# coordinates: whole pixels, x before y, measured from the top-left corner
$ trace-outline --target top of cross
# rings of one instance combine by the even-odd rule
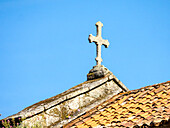
[[[108,40],[106,40],[102,39],[101,34],[101,32],[103,25],[99,20],[95,25],[96,25],[97,31],[97,33],[96,37],[91,34],[90,34],[88,39],[90,43],[93,42],[95,42],[96,46],[97,54],[97,56],[95,60],[96,60],[96,64],[99,65],[101,65],[102,60],[101,55],[101,45],[103,45],[107,48],[109,45],[109,44]]]
[[[99,21],[94,25],[98,26],[97,29],[97,36],[101,37],[101,29],[103,26],[103,24]],[[98,28],[99,28],[99,29],[98,30]]]

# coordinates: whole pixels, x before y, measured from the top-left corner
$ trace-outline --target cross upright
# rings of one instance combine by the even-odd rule
[[[90,34],[88,39],[90,43],[95,42],[96,46],[97,57],[95,58],[96,62],[97,67],[98,66],[101,65],[102,60],[101,55],[101,46],[104,45],[106,49],[109,45],[109,44],[108,40],[106,40],[102,39],[101,34],[101,30],[103,26],[103,24],[99,21],[95,24],[97,29],[97,34],[98,35],[94,36],[91,34]]]

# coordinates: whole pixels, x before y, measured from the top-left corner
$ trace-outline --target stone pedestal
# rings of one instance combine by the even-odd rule
[[[91,69],[87,75],[87,80],[91,80],[103,77],[110,72],[111,73],[107,68],[102,65],[97,65],[95,66]]]

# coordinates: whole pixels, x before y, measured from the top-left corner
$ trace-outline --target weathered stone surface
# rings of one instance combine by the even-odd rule
[[[87,75],[87,80],[91,80],[99,78],[104,77],[106,74],[111,73],[107,68],[102,65],[97,65],[95,66],[91,69]]]
[[[96,65],[101,65],[102,60],[101,55],[101,47],[103,44],[106,48],[110,45],[109,44],[108,40],[106,40],[102,39],[101,34],[102,29],[103,25],[100,21],[99,21],[95,24],[97,29],[97,33],[96,37],[91,34],[90,34],[88,39],[90,43],[95,42],[96,46],[96,50],[97,56],[95,59],[96,61]]]
[[[110,72],[109,72],[103,77],[98,79],[92,80],[87,81],[72,88],[60,94],[50,98],[37,103],[31,106],[26,108],[20,112],[5,119],[17,118],[22,117],[23,119],[22,125],[24,125],[28,127],[30,127],[34,126],[38,124],[39,125],[50,127],[60,127],[72,120],[81,115],[92,108],[108,99],[114,95],[119,94],[117,93],[128,91],[128,89]]]

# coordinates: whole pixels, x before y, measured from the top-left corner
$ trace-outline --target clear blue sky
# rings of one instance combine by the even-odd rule
[[[86,76],[89,71],[95,64],[96,48],[94,43],[90,44],[88,41],[89,34],[96,35],[96,30],[95,23],[100,20],[104,24],[102,34],[103,38],[109,40],[110,44],[109,48],[102,47],[102,52],[103,64],[119,79],[131,90],[158,83],[164,82],[170,80],[170,0],[144,0],[140,1],[132,0],[88,0],[84,1],[76,0],[16,0],[1,0],[0,3],[0,90],[1,94],[0,99],[0,112],[2,115],[0,119],[18,112],[26,107],[31,105],[37,102],[56,95],[76,85],[86,81]]]

